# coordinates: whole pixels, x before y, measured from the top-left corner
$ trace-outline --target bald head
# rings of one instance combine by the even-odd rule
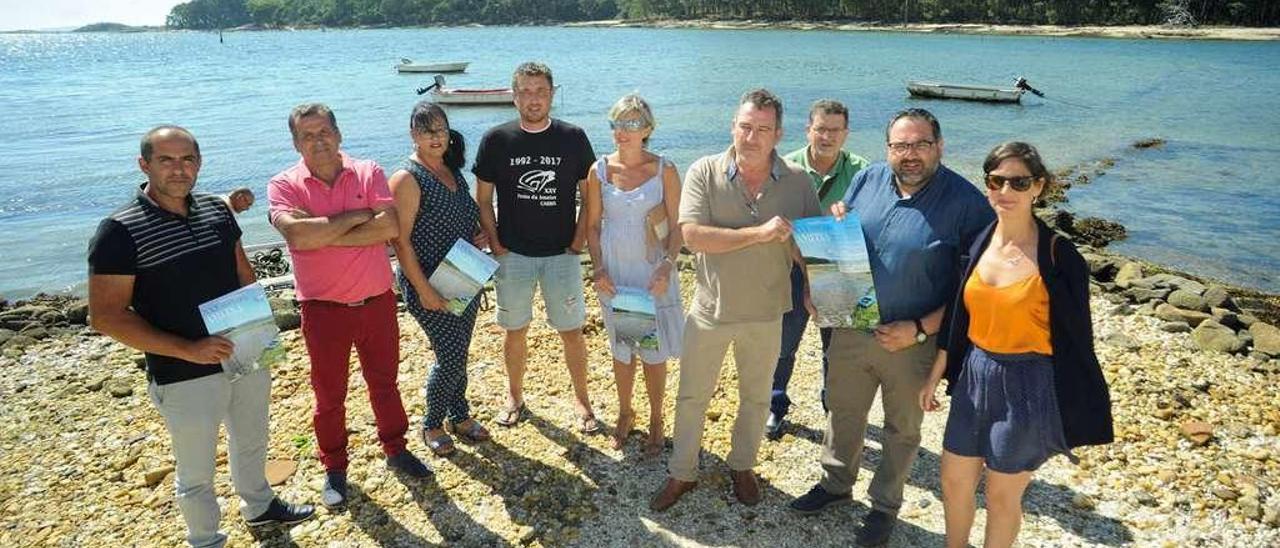
[[[144,161],[150,162],[155,148],[155,142],[159,140],[165,140],[173,138],[178,138],[183,139],[190,143],[198,158],[200,153],[198,142],[192,133],[186,129],[182,127],[174,125],[162,125],[154,127],[150,130],[142,137],[140,147],[140,155]]]

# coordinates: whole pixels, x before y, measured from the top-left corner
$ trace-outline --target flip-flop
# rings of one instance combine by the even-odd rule
[[[455,446],[451,437],[447,434],[443,434],[434,438],[430,437],[425,429],[421,432],[424,443],[433,454],[440,457],[446,457],[452,454],[455,450]]]
[[[527,409],[524,402],[520,402],[517,407],[505,407],[495,418],[495,423],[504,427],[512,427],[519,423],[523,418]]]
[[[594,413],[590,413],[579,417],[579,432],[585,434],[595,434],[601,432],[603,428],[600,422],[595,418]]]
[[[445,430],[453,434],[466,443],[475,444],[487,441],[491,438],[491,434],[486,429],[473,419],[468,419],[470,426],[461,429],[450,421],[445,421],[444,426]]]

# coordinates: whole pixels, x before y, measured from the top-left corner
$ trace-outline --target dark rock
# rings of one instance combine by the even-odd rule
[[[1214,307],[1210,309],[1210,313],[1217,322],[1237,331],[1244,327],[1240,321],[1238,315],[1234,312],[1224,308]]]
[[[1112,315],[1123,316],[1132,315],[1134,312],[1134,307],[1131,305],[1126,303],[1117,304],[1111,308],[1110,312]]]
[[[1248,332],[1253,338],[1253,346],[1255,351],[1261,353],[1274,357],[1280,356],[1280,328],[1271,325],[1263,322],[1256,322],[1249,326]]]
[[[1143,278],[1143,272],[1140,264],[1135,262],[1130,261],[1122,264],[1119,268],[1115,276],[1114,281],[1116,286],[1123,289],[1127,289],[1132,286],[1133,281]]]
[[[1170,322],[1180,321],[1185,322],[1194,327],[1200,325],[1201,322],[1211,319],[1210,315],[1203,312],[1184,310],[1167,303],[1161,303],[1155,309],[1155,315],[1161,319]]]
[[[1113,279],[1116,273],[1117,269],[1114,258],[1103,255],[1091,253],[1085,253],[1083,256],[1090,270],[1090,274],[1096,279],[1103,281],[1109,281]]]
[[[20,335],[26,336],[38,340],[49,337],[50,333],[46,328],[37,324],[30,324],[27,328],[21,331]]]
[[[1202,297],[1194,293],[1181,289],[1177,289],[1170,293],[1166,300],[1169,304],[1185,310],[1191,310],[1203,312],[1209,312],[1209,307]]]
[[[1138,303],[1165,299],[1172,291],[1167,288],[1143,288],[1135,285],[1124,291],[1123,295],[1132,301]]]
[[[74,303],[65,311],[66,318],[70,323],[78,325],[87,325],[88,319],[88,300],[82,300]]]
[[[1167,322],[1160,325],[1160,330],[1171,333],[1185,333],[1191,331],[1191,327],[1188,323],[1181,321],[1170,321],[1172,322]]]
[[[0,329],[5,329],[15,331],[21,331],[32,325],[38,325],[38,323],[24,318],[12,318],[8,319],[0,319]]]
[[[288,331],[298,329],[301,324],[300,312],[293,301],[277,298],[271,298],[269,301],[277,327],[282,331]]]
[[[1132,145],[1134,149],[1140,149],[1161,148],[1166,144],[1166,140],[1159,138],[1146,138],[1134,142]]]
[[[1103,247],[1113,241],[1124,239],[1127,235],[1125,227],[1116,222],[1094,217],[1089,217],[1082,219],[1076,220],[1074,224],[1074,239],[1096,247]]]
[[[1127,300],[1124,296],[1113,293],[1106,293],[1102,296],[1104,300],[1113,304],[1127,304]],[[1099,285],[1105,291],[1114,291],[1114,285],[1109,283],[1104,283]]]
[[[1206,351],[1226,353],[1236,353],[1241,351],[1245,346],[1232,330],[1210,319],[1204,319],[1192,332],[1193,339],[1197,347]]]

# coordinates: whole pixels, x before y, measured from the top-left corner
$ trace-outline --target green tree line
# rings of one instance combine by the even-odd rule
[[[270,26],[299,25],[347,26],[374,25],[402,26],[475,23],[496,24],[583,21],[618,18],[821,20],[851,20],[890,23],[1007,23],[1011,24],[1106,25],[1161,24],[1166,23],[1254,26],[1275,26],[1280,23],[1280,2],[1273,0],[714,0],[193,0],[175,6],[166,19],[169,27],[189,29],[219,29],[251,24]]]

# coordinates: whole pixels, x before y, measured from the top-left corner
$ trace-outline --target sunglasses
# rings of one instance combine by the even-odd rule
[[[985,184],[988,190],[995,192],[1001,190],[1006,184],[1013,190],[1019,192],[1026,192],[1039,178],[1034,176],[1016,177],[1005,177],[988,173],[985,178]]]
[[[646,123],[643,119],[635,118],[634,119],[618,120],[610,120],[609,125],[611,130],[621,130],[629,132],[636,132],[641,131],[647,127]]]

